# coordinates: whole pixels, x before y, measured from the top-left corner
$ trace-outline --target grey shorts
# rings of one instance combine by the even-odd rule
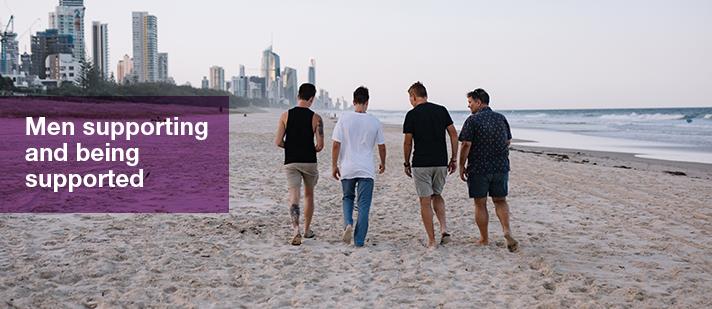
[[[286,174],[287,180],[288,188],[300,188],[301,186],[302,178],[304,181],[305,187],[310,188],[314,188],[318,182],[319,174],[317,167],[317,163],[290,163],[283,166]]]
[[[436,167],[412,167],[412,175],[415,182],[416,190],[419,197],[425,197],[435,195],[441,195],[446,181],[447,173],[447,166],[440,166]]]

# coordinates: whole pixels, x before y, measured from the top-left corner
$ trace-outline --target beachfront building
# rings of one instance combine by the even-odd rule
[[[271,45],[263,51],[262,58],[262,63],[261,70],[262,76],[265,80],[266,93],[267,99],[273,102],[279,101],[281,97],[281,90],[280,59],[279,55],[274,52]]]
[[[168,53],[159,53],[158,56],[158,81],[166,83],[169,82],[168,67]]]
[[[201,81],[201,89],[209,89],[209,81],[205,75]]]
[[[28,76],[31,74],[31,70],[32,64],[31,55],[26,52],[24,52],[20,57],[20,67],[19,71],[24,74]]]
[[[210,69],[210,88],[216,90],[225,90],[225,85],[224,70],[222,67],[218,66],[212,66]]]
[[[59,86],[63,82],[69,82],[76,83],[79,79],[81,68],[81,63],[74,58],[72,54],[67,53],[65,54],[52,54],[47,57],[45,62],[46,74],[46,79],[59,81]]]
[[[31,67],[31,75],[37,76],[41,79],[46,79],[46,60],[49,55],[56,54],[73,54],[74,40],[72,35],[66,34],[60,34],[58,29],[48,29],[45,31],[37,32],[36,35],[31,37],[31,61],[33,65]]]
[[[19,71],[19,50],[17,38],[17,34],[11,30],[9,31],[0,33],[1,38],[2,52],[3,53],[0,58],[0,74],[4,75],[15,74]]]
[[[133,59],[126,54],[121,61],[120,59],[117,66],[117,82],[120,84],[124,84],[130,82],[130,78],[133,74]]]
[[[298,88],[297,73],[296,69],[289,67],[285,67],[282,74],[283,78],[284,97],[290,106],[296,106],[297,100]]]
[[[109,79],[109,62],[108,39],[108,25],[97,21],[92,22],[92,36],[93,40],[92,51],[92,60],[94,66],[104,79]]]
[[[138,82],[156,82],[158,79],[158,49],[157,26],[157,20],[156,16],[150,15],[146,12],[132,12],[133,32],[133,74],[136,75]]]
[[[49,29],[57,29],[58,33],[62,35],[69,35],[72,37],[74,46],[72,52],[74,59],[80,61],[85,59],[85,36],[84,21],[85,9],[83,0],[59,0],[59,6],[56,7],[54,12],[49,12]],[[44,58],[41,62],[44,63]]]
[[[315,59],[311,58],[310,60],[310,64],[308,74],[308,82],[311,84],[316,85]]]

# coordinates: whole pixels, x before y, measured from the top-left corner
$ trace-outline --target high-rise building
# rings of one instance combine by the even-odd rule
[[[124,55],[123,59],[118,61],[117,70],[117,76],[116,76],[118,84],[123,84],[130,80],[130,78],[133,74],[133,59],[128,56],[129,55]]]
[[[297,100],[298,88],[297,73],[296,69],[289,67],[285,67],[282,74],[283,78],[284,98],[288,101],[290,106],[296,106]]]
[[[5,26],[0,26],[1,33],[0,34],[0,74],[7,75],[19,73],[19,50],[17,38],[17,33],[14,32],[14,17],[11,16],[7,25]]]
[[[210,88],[216,90],[225,90],[225,85],[224,70],[222,67],[218,66],[212,66],[210,69]]]
[[[92,37],[93,41],[92,50],[92,59],[94,67],[98,70],[104,79],[109,79],[109,66],[108,33],[108,25],[97,21],[92,22]]]
[[[244,65],[240,65],[239,68],[239,76],[241,77],[245,77],[245,67]]]
[[[281,95],[280,58],[278,54],[274,53],[270,45],[269,48],[263,51],[261,71],[263,79],[265,77],[265,83],[267,99],[273,102],[280,101]]]
[[[138,82],[156,82],[158,79],[158,49],[157,26],[157,20],[156,16],[150,15],[146,12],[132,12],[133,30],[133,49],[134,73],[137,77]]]
[[[158,81],[161,82],[169,82],[168,69],[168,53],[159,53],[158,56]]]
[[[308,74],[308,82],[311,84],[316,85],[315,59],[311,58],[310,60],[310,64]]]
[[[48,29],[45,31],[36,33],[36,35],[31,37],[31,61],[33,65],[31,67],[31,74],[37,76],[41,79],[46,79],[46,60],[49,55],[56,54],[72,54],[74,43],[74,36],[67,34],[60,34],[58,29]]]
[[[253,76],[248,77],[247,98],[253,98],[258,99],[265,98],[266,94],[266,85],[265,78],[261,77]]]
[[[209,81],[206,76],[204,76],[201,82],[201,88],[204,89],[209,89]]]
[[[31,70],[32,64],[31,55],[26,52],[24,52],[20,57],[21,59],[20,72],[22,72],[26,75],[30,75],[31,74]]]
[[[56,7],[54,12],[49,12],[49,28],[58,30],[60,34],[73,36],[74,44],[72,53],[75,59],[78,61],[85,59],[85,32],[84,21],[85,9],[83,0],[59,0],[59,6]]]

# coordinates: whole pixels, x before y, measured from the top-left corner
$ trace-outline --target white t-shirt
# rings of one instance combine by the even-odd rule
[[[376,169],[374,154],[374,150],[377,144],[380,145],[385,144],[382,125],[376,117],[365,113],[349,112],[343,112],[340,117],[334,128],[332,136],[332,140],[341,143],[338,164],[342,179],[367,178],[375,179]]]

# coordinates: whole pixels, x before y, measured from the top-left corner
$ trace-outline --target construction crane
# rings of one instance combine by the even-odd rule
[[[14,15],[11,15],[9,20],[4,30],[0,35],[0,73],[6,73],[10,71],[8,61],[8,44],[15,44],[17,35],[14,31]]]

